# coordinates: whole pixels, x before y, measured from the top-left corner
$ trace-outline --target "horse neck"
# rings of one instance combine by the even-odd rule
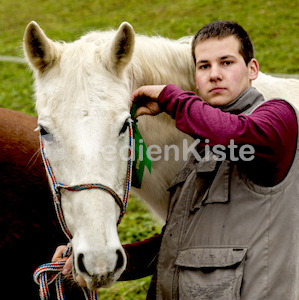
[[[153,38],[141,37],[136,39],[135,51],[131,67],[129,71],[130,75],[132,91],[143,85],[160,84],[175,84],[185,90],[195,90],[194,81],[194,65],[190,51],[190,45],[181,43],[158,37]],[[152,174],[150,175],[146,170],[141,189],[135,190],[138,195],[147,202],[152,209],[160,216],[162,220],[165,220],[168,209],[168,197],[167,188],[178,171],[182,163],[181,159],[178,161],[173,157],[169,157],[169,160],[161,159],[153,163]],[[191,142],[191,138],[176,129],[174,121],[171,117],[165,114],[161,114],[155,117],[149,116],[140,116],[138,125],[143,138],[147,146],[151,145],[155,145],[159,147],[163,150],[166,145],[177,145],[180,149],[180,156],[182,153],[182,147],[183,139],[187,139]]]
[[[191,49],[190,42],[181,42],[160,37],[156,37],[136,36],[135,52],[132,61],[130,72],[131,86],[133,90],[143,85],[160,84],[174,84],[185,90],[191,90],[195,91],[194,76],[194,63],[191,54]]]
[[[143,85],[161,85],[174,84],[184,90],[195,91],[194,72],[194,64],[191,51],[190,41],[182,42],[159,37],[149,37],[137,35],[134,54],[129,72],[129,77],[131,81],[131,87],[132,91]],[[163,146],[168,140],[169,135],[173,136],[173,142],[181,142],[182,136],[176,128],[174,123],[169,116],[162,114],[154,118],[140,118],[140,127],[144,134],[144,139],[149,145],[154,144]],[[155,134],[156,131],[160,134]],[[152,130],[145,130],[150,128]]]

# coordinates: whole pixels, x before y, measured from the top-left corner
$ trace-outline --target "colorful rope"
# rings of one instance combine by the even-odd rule
[[[65,299],[63,291],[63,287],[62,282],[63,279],[62,270],[66,262],[62,261],[58,261],[60,262],[50,263],[44,264],[35,270],[33,277],[34,277],[34,281],[40,286],[40,297],[42,300],[46,300],[50,298],[50,294],[49,292],[48,285],[54,282],[55,281],[57,295],[57,299],[61,300]],[[64,258],[69,256],[71,252],[71,247],[69,243],[67,249],[62,255],[63,259]],[[48,274],[52,274],[51,275],[48,279]]]
[[[44,150],[44,146],[40,135],[40,140],[41,152],[43,160],[49,179],[52,190],[55,209],[61,227],[70,242],[72,237],[70,231],[69,231],[65,222],[61,206],[61,198],[60,189],[66,189],[72,191],[79,191],[87,189],[93,189],[95,188],[100,189],[110,194],[115,200],[120,207],[120,215],[118,220],[118,224],[120,223],[126,211],[131,186],[132,172],[132,156],[133,138],[132,125],[130,122],[129,129],[129,151],[126,184],[123,200],[110,188],[102,184],[82,184],[73,186],[69,186],[62,183],[57,182],[49,161],[46,156]],[[62,283],[63,279],[62,271],[66,261],[59,261],[59,262],[43,264],[35,270],[33,277],[35,282],[40,285],[40,296],[41,300],[46,300],[50,298],[48,285],[55,281],[57,297],[58,300],[65,300]],[[83,292],[87,300],[97,300],[97,292],[88,290],[87,288],[83,288]],[[69,257],[72,253],[71,245],[69,242],[67,250],[63,254],[63,258]],[[48,279],[48,274],[51,274]]]

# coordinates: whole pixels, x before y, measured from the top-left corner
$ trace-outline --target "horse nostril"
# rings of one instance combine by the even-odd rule
[[[78,257],[77,261],[79,270],[83,273],[87,273],[87,271],[84,265],[84,264],[83,260],[84,256],[83,254],[79,254]]]
[[[83,273],[89,274],[85,266],[84,261],[84,255],[83,253],[79,253],[77,259],[78,270]],[[122,252],[120,250],[116,250],[117,260],[114,272],[115,272],[122,268],[124,263],[124,258]]]
[[[124,260],[123,255],[120,250],[116,250],[117,258],[118,256],[116,265],[115,270],[116,271],[121,268],[122,268],[123,264],[124,264]]]

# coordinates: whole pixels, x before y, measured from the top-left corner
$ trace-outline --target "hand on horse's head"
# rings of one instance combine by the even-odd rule
[[[149,115],[154,115],[158,114],[162,111],[158,102],[158,97],[165,87],[165,85],[146,85],[148,86],[143,86],[139,88],[132,93],[132,102],[136,102],[138,107],[135,114],[135,117],[146,114]]]
[[[70,275],[72,270],[72,255],[67,258],[62,258],[62,255],[65,250],[66,252],[67,246],[68,245],[62,245],[57,247],[51,261],[54,262],[61,261],[65,261],[65,264],[63,268],[62,273],[65,276]],[[86,283],[81,276],[78,275],[76,278],[76,282],[77,282],[79,286],[84,287],[88,286],[86,284]]]

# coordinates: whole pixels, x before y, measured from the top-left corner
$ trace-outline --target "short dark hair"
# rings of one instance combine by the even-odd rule
[[[231,35],[236,37],[240,43],[240,48],[239,52],[245,60],[246,66],[250,62],[253,57],[254,59],[254,48],[250,38],[247,32],[240,25],[235,22],[231,21],[216,21],[206,25],[199,30],[194,36],[192,43],[192,53],[194,61],[196,64],[195,52],[195,48],[200,41],[206,40],[210,38],[216,38],[220,39],[226,37],[231,36]]]

